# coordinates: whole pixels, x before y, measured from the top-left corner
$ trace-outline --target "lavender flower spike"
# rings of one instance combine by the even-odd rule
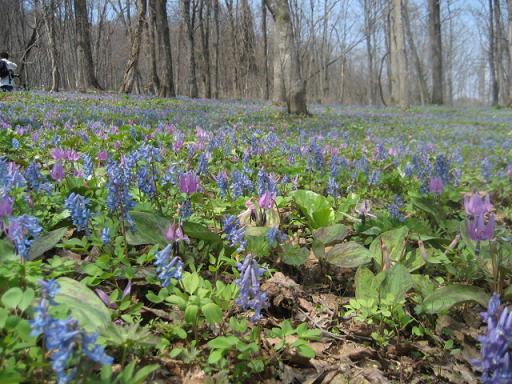
[[[261,311],[268,306],[268,295],[260,290],[260,281],[265,269],[260,267],[255,258],[251,255],[247,255],[242,263],[237,263],[237,268],[240,272],[240,278],[235,281],[240,290],[239,296],[236,302],[243,310],[251,309],[255,311],[255,313],[251,320],[255,321],[262,318]]]
[[[490,199],[488,194],[482,199],[479,192],[475,191],[471,194],[465,195],[464,200],[464,207],[467,215],[475,217],[481,215],[488,213],[493,207],[491,203],[490,204]]]

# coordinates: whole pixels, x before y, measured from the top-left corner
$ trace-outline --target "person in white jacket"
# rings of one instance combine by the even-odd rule
[[[0,89],[3,91],[12,91],[13,89],[13,76],[14,72],[17,68],[17,65],[9,60],[9,56],[7,52],[1,52],[0,55],[0,61],[4,61],[6,66],[9,73],[6,76],[0,77]]]

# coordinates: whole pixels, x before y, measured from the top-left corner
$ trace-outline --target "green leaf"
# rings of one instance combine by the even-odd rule
[[[382,239],[387,249],[391,262],[399,262],[401,258],[404,251],[405,244],[405,240],[408,234],[408,228],[404,226],[383,233],[373,240],[370,246],[370,251],[372,256],[380,268],[381,266],[382,256],[381,245],[381,239]]]
[[[308,358],[310,359],[315,357],[315,352],[310,346],[306,345],[301,345],[296,348],[298,354],[306,358]]]
[[[3,370],[0,370],[0,383],[5,384],[16,384],[20,383],[24,381],[24,376],[23,376],[17,371],[12,368],[7,368]]]
[[[65,226],[54,230],[43,235],[34,240],[30,248],[29,253],[28,259],[33,260],[41,256],[46,252],[54,248],[60,241],[64,236],[68,230]]]
[[[234,336],[219,336],[214,339],[210,340],[207,344],[209,348],[216,349],[229,349],[234,346],[239,342],[238,338]]]
[[[211,231],[206,227],[201,224],[188,221],[183,223],[183,229],[186,235],[194,239],[199,240],[203,240],[212,243],[221,243],[222,241],[221,237],[218,234]]]
[[[186,322],[190,324],[194,324],[196,322],[198,313],[199,311],[199,307],[196,305],[187,305],[184,316]]]
[[[296,265],[296,266],[304,264],[309,257],[309,253],[308,249],[304,248],[297,247],[290,244],[285,244],[283,247],[283,254],[281,255],[281,259],[285,264],[292,265]]]
[[[327,246],[343,241],[349,233],[349,229],[345,225],[341,224],[334,224],[334,225],[323,227],[313,231],[313,237]]]
[[[188,294],[193,294],[197,289],[199,287],[200,279],[199,275],[196,273],[185,273],[183,274],[182,283],[184,288],[186,292],[190,293]]]
[[[70,310],[72,317],[78,320],[81,326],[85,328],[88,332],[94,332],[108,327],[111,322],[111,316],[110,312],[103,302],[99,299],[95,293],[82,283],[67,277],[59,277],[58,281],[60,288],[56,297],[56,301]]]
[[[160,366],[159,364],[155,364],[151,365],[145,366],[144,367],[137,371],[135,375],[131,381],[131,384],[140,384],[144,383],[146,378],[152,373],[157,370]]]
[[[185,299],[184,298],[177,295],[171,295],[165,299],[168,302],[179,307],[180,309],[184,309],[185,308],[187,303]]]
[[[406,267],[400,264],[395,264],[391,269],[385,272],[385,278],[381,285],[381,292],[380,290],[381,297],[386,297],[387,295],[391,295],[395,301],[395,303],[400,303],[403,299],[404,301],[406,293],[414,286],[414,281],[411,275]]]
[[[0,329],[3,329],[7,320],[9,313],[7,309],[0,307]]]
[[[23,298],[23,291],[18,287],[14,287],[12,288],[11,288],[3,294],[1,300],[4,305],[7,309],[15,309],[21,302]]]
[[[372,260],[371,254],[368,249],[356,242],[351,241],[345,243],[337,244],[327,252],[325,259],[327,262],[335,266],[343,268],[355,268],[368,263]]]
[[[418,307],[418,311],[429,314],[437,314],[445,312],[455,305],[470,301],[474,301],[485,307],[487,307],[489,295],[483,288],[465,285],[449,285],[439,289],[430,295],[426,297],[422,304]]]
[[[204,305],[203,305],[201,309],[202,312],[206,319],[209,324],[213,324],[220,323],[223,319],[223,314],[221,309],[217,304],[213,303],[208,303]]]
[[[223,350],[221,349],[215,349],[213,350],[212,350],[208,358],[208,363],[214,365],[218,363],[223,357]]]
[[[19,260],[19,256],[17,256],[14,248],[11,242],[6,239],[0,239],[0,261],[3,262],[13,260]]]
[[[153,303],[155,303],[157,304],[162,302],[163,300],[163,298],[162,298],[154,293],[155,292],[150,291],[146,294],[146,298]]]
[[[35,294],[34,290],[32,288],[29,288],[23,293],[23,297],[21,301],[18,305],[18,308],[23,311],[24,311],[31,305],[34,298]]]
[[[135,245],[158,244],[164,247],[167,243],[164,237],[165,232],[171,221],[154,213],[135,211],[131,211],[130,215],[135,224],[136,231],[134,232],[129,231],[127,234],[127,240],[129,245]]]
[[[354,280],[355,280],[355,296],[357,300],[367,300],[371,299],[376,300],[379,296],[379,289],[386,276],[385,272],[381,272],[376,275],[374,275],[368,268],[362,267],[357,270]]]
[[[306,190],[299,190],[292,193],[291,194],[292,199],[306,217],[310,226],[315,229],[333,224],[335,219],[335,215],[329,200],[325,197],[314,192]]]

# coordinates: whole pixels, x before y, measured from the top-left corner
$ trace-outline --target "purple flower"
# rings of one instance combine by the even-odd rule
[[[95,291],[103,303],[108,307],[113,309],[117,308],[117,304],[114,302],[112,302],[108,294],[102,290],[98,288],[96,288]]]
[[[0,200],[0,217],[5,216],[9,216],[11,215],[13,211],[13,207],[11,198],[7,195],[4,195]]]
[[[259,199],[258,204],[260,208],[268,209],[272,209],[272,207],[275,201],[276,196],[275,193],[272,193],[268,191],[267,191],[263,193]]]
[[[108,159],[108,155],[107,151],[99,151],[97,155],[97,159],[100,161],[106,161]]]
[[[191,172],[187,172],[187,173],[182,174],[179,179],[179,187],[181,192],[184,193],[190,194],[198,191],[199,189],[199,180],[198,176]]]
[[[226,235],[226,239],[230,242],[232,246],[238,245],[237,251],[240,252],[244,250],[248,242],[244,239],[245,235],[245,227],[241,226],[239,219],[234,216],[230,215],[223,219],[223,230]]]
[[[171,260],[171,253],[174,254],[174,248],[172,244],[168,244],[164,249],[156,253],[155,258],[154,264],[157,268],[156,267],[156,271],[163,287],[167,287],[170,283],[171,279],[175,279],[179,280],[182,276],[183,266],[183,262],[178,256],[174,256]]]
[[[438,176],[435,176],[430,178],[429,183],[429,191],[434,194],[441,194],[444,190],[444,184],[442,178]]]
[[[475,241],[479,241],[490,240],[493,234],[495,223],[495,214],[489,214],[487,224],[485,224],[484,217],[485,215],[481,214],[477,216],[470,217],[466,224],[467,233],[470,238]]]
[[[165,233],[165,237],[166,241],[170,242],[183,241],[187,241],[188,243],[189,239],[188,236],[185,235],[182,228],[180,224],[179,224],[174,223],[169,225]]]
[[[59,182],[64,179],[65,173],[64,175],[64,170],[63,166],[62,161],[58,160],[54,165],[51,171],[51,175],[52,179],[58,182]]]
[[[17,252],[21,257],[25,258],[27,257],[34,238],[38,237],[42,229],[38,222],[37,218],[26,215],[15,217],[11,217],[9,220],[9,225],[7,231],[8,236],[13,242]]]
[[[474,217],[488,213],[493,207],[490,201],[489,195],[487,193],[483,199],[482,198],[479,192],[476,191],[471,194],[466,194],[464,198],[464,204],[465,212],[469,215]]]

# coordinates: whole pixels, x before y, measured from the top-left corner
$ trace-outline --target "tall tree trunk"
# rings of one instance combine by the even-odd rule
[[[429,31],[431,52],[432,70],[432,104],[443,104],[443,75],[442,52],[441,20],[440,0],[428,0],[429,14]]]
[[[238,97],[240,89],[239,80],[239,61],[238,48],[237,40],[238,42],[237,30],[235,22],[235,18],[233,10],[233,0],[226,0],[226,7],[228,12],[228,16],[230,25],[231,35],[230,39],[231,41],[231,53],[232,53],[234,81],[233,82],[233,97]]]
[[[406,109],[408,106],[407,83],[407,72],[405,46],[402,9],[403,5],[402,0],[392,0],[391,21],[391,44],[392,66],[392,99],[394,103],[399,105],[402,109]]]
[[[192,98],[198,98],[198,91],[196,70],[195,49],[195,34],[194,36],[195,28],[196,0],[182,0],[183,9],[183,13],[185,24],[187,28],[187,34],[189,45],[189,75],[188,79],[189,89],[189,96]]]
[[[375,20],[373,12],[376,5],[372,0],[364,0],[363,3],[364,18],[366,47],[367,52],[368,68],[369,74],[367,80],[368,96],[368,100],[371,105],[377,104],[377,92],[375,74],[375,63],[373,42],[375,25]]]
[[[280,70],[286,92],[287,100],[288,112],[294,114],[308,114],[306,102],[306,85],[301,75],[298,50],[295,44],[294,34],[288,0],[265,0],[274,20],[275,28],[274,33],[275,37],[274,41],[277,45],[277,50],[279,57]]]
[[[267,23],[267,10],[265,4],[265,0],[261,0],[262,16],[262,23],[263,43],[264,65],[264,74],[265,78],[264,93],[264,100],[268,100],[270,96],[269,68],[268,63],[268,46]]]
[[[494,0],[494,8],[495,30],[495,47],[496,51],[495,56],[495,64],[497,79],[499,86],[499,96],[498,100],[500,104],[505,104],[505,76],[503,64],[503,55],[504,51],[501,10],[500,0]]]
[[[48,43],[49,47],[50,57],[52,71],[52,81],[50,89],[50,92],[58,92],[60,87],[60,75],[58,65],[58,50],[57,50],[55,17],[54,16],[56,8],[54,0],[50,0],[47,6],[44,6],[44,14],[45,24],[48,36]]]
[[[137,6],[138,10],[137,21],[134,32],[132,36],[132,43],[130,55],[125,70],[121,87],[120,92],[125,93],[129,93],[132,91],[135,79],[135,76],[138,70],[138,64],[140,51],[141,47],[144,22],[146,15],[146,0],[137,0]]]
[[[422,64],[420,58],[418,54],[414,40],[410,23],[408,7],[404,7],[403,13],[404,21],[408,43],[417,73],[420,90],[421,101],[422,105],[428,103],[429,98],[427,82],[426,82]]]
[[[512,106],[512,0],[508,0],[507,4],[508,8],[508,46],[509,60],[508,58],[509,66],[509,71],[508,76],[509,80],[508,85],[508,107]]]
[[[149,44],[151,67],[151,78],[153,89],[154,94],[158,94],[160,87],[160,80],[158,74],[158,64],[156,48],[159,44],[157,40],[159,36],[156,36],[156,11],[155,7],[156,5],[154,0],[149,0],[149,16],[146,21],[146,28],[148,44]]]
[[[211,98],[211,78],[210,55],[210,28],[211,6],[211,0],[201,0],[199,11],[199,17],[201,37],[203,66],[202,76],[204,85],[205,93],[205,98]],[[206,15],[203,14],[206,9]]]
[[[167,0],[149,0],[155,3],[155,7],[156,27],[160,49],[160,53],[159,58],[160,64],[159,66],[161,75],[160,80],[160,87],[158,92],[158,96],[163,97],[175,97],[176,95],[173,77],[172,60],[172,55],[169,29],[167,13]]]
[[[76,32],[78,60],[80,75],[80,83],[79,87],[83,90],[91,88],[102,90],[95,75],[94,65],[91,47],[90,28],[87,9],[86,0],[74,0],[75,14]]]
[[[220,7],[219,0],[214,0],[214,11],[215,33],[214,49],[215,53],[215,83],[214,98],[220,98],[219,85],[219,66],[220,62],[219,57],[219,47],[220,35],[219,37],[220,29],[220,17],[219,19]]]
[[[491,103],[493,106],[497,106],[499,102],[499,87],[496,74],[495,49],[496,51],[495,44],[494,17],[494,13],[493,0],[488,0],[489,10],[489,64],[491,83]]]

